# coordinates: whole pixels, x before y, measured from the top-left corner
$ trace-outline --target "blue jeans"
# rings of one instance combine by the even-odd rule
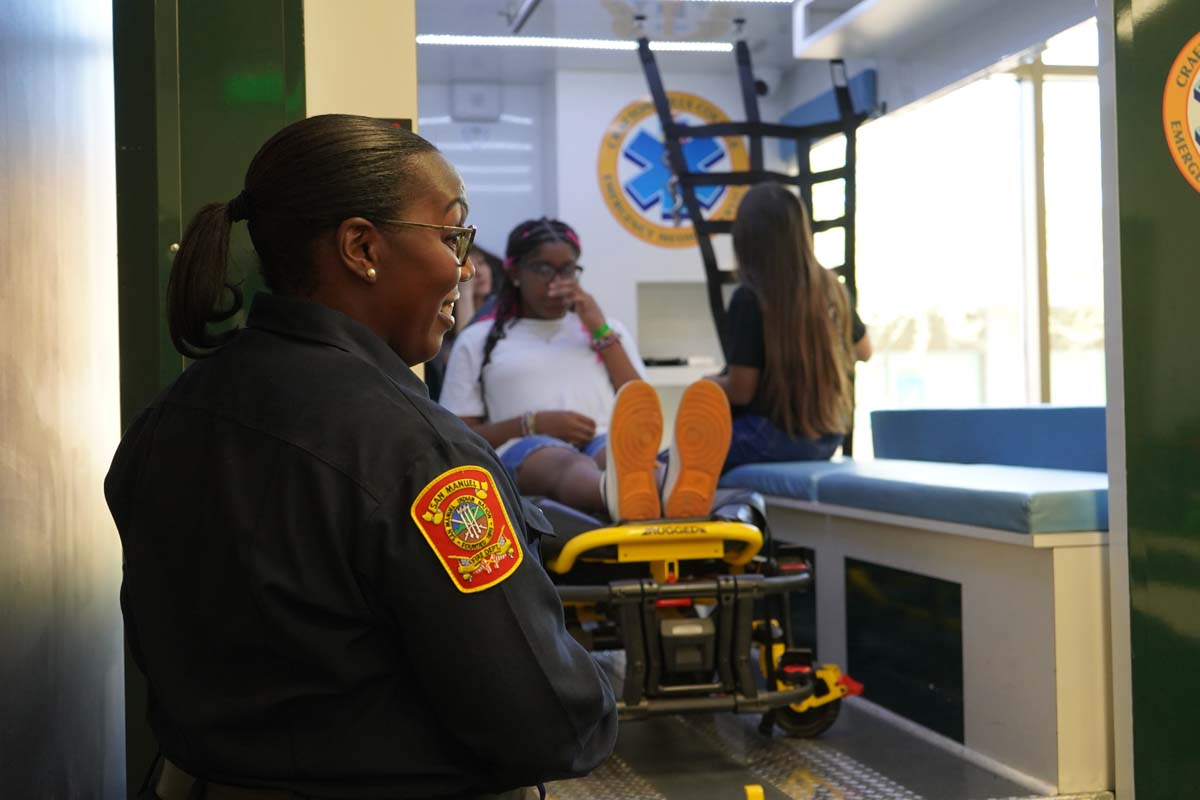
[[[734,418],[731,445],[723,469],[723,473],[745,463],[757,463],[829,460],[842,442],[844,437],[839,434],[829,434],[814,440],[789,435],[764,417],[746,414]]]
[[[501,463],[516,482],[518,471],[526,459],[535,452],[547,447],[556,447],[570,449],[593,457],[606,446],[607,438],[606,434],[601,434],[582,447],[577,447],[563,440],[551,436],[534,434],[534,435],[522,437],[504,446],[499,454]]]

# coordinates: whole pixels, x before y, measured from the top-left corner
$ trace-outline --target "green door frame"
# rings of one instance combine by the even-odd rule
[[[113,0],[114,66],[116,112],[120,379],[122,430],[187,364],[172,346],[167,330],[164,303],[174,244],[180,241],[184,223],[203,202],[228,200],[241,188],[244,172],[257,147],[275,130],[304,117],[303,0],[246,3],[239,0]],[[135,797],[158,748],[146,720],[146,682],[126,653],[126,763],[129,797]],[[241,272],[246,300],[259,286],[244,225],[232,236],[232,262]]]

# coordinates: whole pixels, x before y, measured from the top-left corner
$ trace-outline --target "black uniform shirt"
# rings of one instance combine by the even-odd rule
[[[735,290],[730,300],[728,311],[728,328],[730,336],[729,364],[760,369],[759,382],[754,396],[747,406],[734,409],[735,413],[746,413],[771,418],[769,403],[765,395],[766,379],[765,329],[761,309],[754,291],[743,284]],[[851,309],[851,331],[853,344],[859,342],[866,334],[866,327],[855,310]]]
[[[429,400],[423,386],[398,356],[366,327],[327,307],[292,298],[259,294],[245,330],[215,356],[196,362],[136,419],[124,436],[106,481],[106,494],[124,546],[122,601],[127,638],[149,684],[149,718],[164,755],[184,769],[213,781],[289,788],[318,797],[462,797],[586,773],[609,755],[617,733],[614,696],[606,677],[564,628],[561,604],[535,553],[544,516],[522,502],[491,448],[454,416]],[[462,464],[483,467],[493,476],[500,500],[522,537],[524,559],[502,582],[465,594],[417,524],[412,504],[432,480]]]

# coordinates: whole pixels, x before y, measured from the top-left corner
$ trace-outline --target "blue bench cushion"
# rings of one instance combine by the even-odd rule
[[[750,489],[764,494],[803,500],[816,500],[816,486],[820,476],[839,470],[853,468],[854,462],[847,460],[749,464],[737,467],[725,474],[718,485],[722,488]]]
[[[879,460],[856,465],[853,470],[832,473],[820,479],[816,493],[820,502],[1024,533],[1039,533],[1107,530],[1107,477],[1105,473],[991,465],[967,465],[895,460]]]
[[[883,459],[867,462],[798,462],[744,465],[725,474],[720,486],[748,488],[770,495],[1023,533],[1040,533],[1108,530],[1106,473],[980,464],[961,464]]]
[[[1035,467],[1106,472],[1105,407],[1030,406],[1015,408],[912,409],[874,411],[870,414],[875,458]]]

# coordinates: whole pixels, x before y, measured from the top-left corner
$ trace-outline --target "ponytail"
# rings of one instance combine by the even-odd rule
[[[211,203],[202,207],[189,223],[174,259],[167,287],[167,313],[170,336],[177,351],[188,358],[202,358],[210,355],[235,335],[236,330],[211,335],[206,325],[227,320],[241,309],[243,297],[240,288],[228,280],[229,244],[232,221],[229,204]],[[226,290],[233,296],[227,308],[221,308]]]
[[[234,222],[246,220],[265,287],[278,294],[305,296],[315,290],[318,276],[311,249],[318,236],[356,215],[375,222],[398,217],[426,188],[425,171],[413,165],[416,158],[436,152],[432,144],[414,134],[382,120],[352,115],[322,115],[298,121],[280,130],[260,148],[248,167],[242,192],[230,202],[204,205],[190,222],[175,257],[167,287],[167,317],[172,342],[180,353],[193,359],[211,355],[236,334],[235,330],[212,334],[206,326],[228,320],[243,307],[242,290],[228,278],[230,228]]]

